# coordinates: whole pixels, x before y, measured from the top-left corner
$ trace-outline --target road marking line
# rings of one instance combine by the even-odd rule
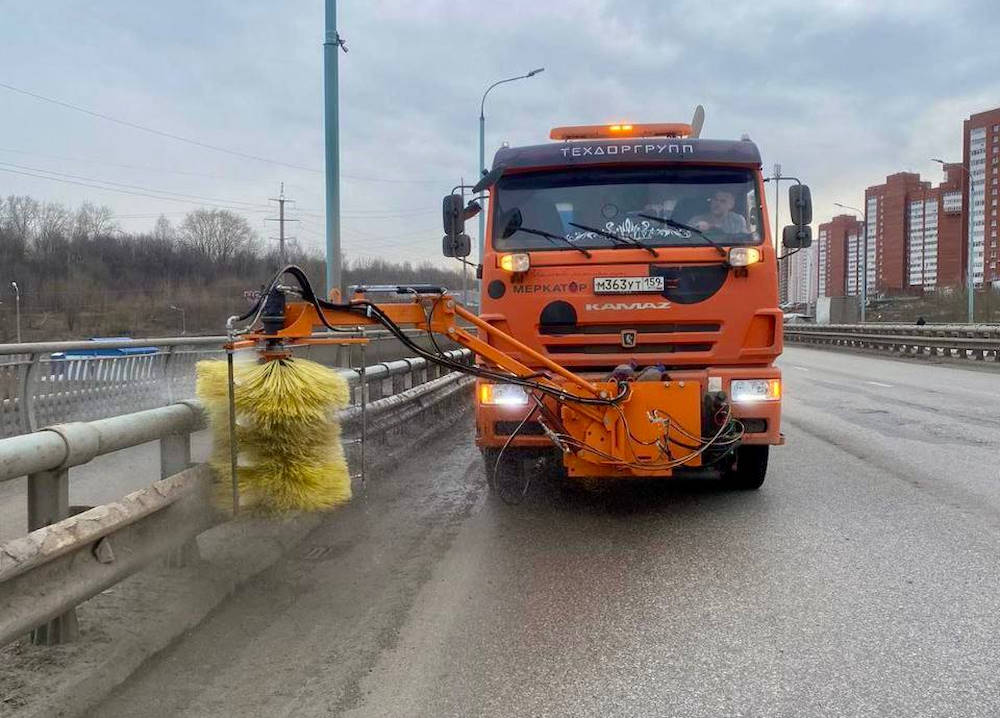
[[[799,370],[807,372],[811,370],[809,368],[800,366],[792,365],[792,368]]]
[[[865,381],[865,383],[877,386],[888,388],[892,388],[894,386],[891,384],[874,381]]]

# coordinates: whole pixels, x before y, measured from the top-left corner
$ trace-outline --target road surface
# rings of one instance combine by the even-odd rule
[[[96,716],[635,716],[994,716],[1000,713],[1000,476],[1000,378],[998,374],[791,347],[785,354],[787,446],[773,451],[769,480],[759,492],[730,493],[704,482],[619,487],[606,493],[563,492],[538,480],[519,507],[487,499],[467,420],[393,473],[370,480],[366,495],[325,523],[289,558],[256,579],[193,632],[156,658],[92,713]]]

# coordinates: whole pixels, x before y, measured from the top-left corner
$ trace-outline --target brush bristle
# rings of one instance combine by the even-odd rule
[[[258,364],[237,363],[234,369],[234,398],[236,409],[236,439],[239,452],[237,475],[241,506],[266,514],[331,509],[351,499],[351,481],[341,442],[336,412],[349,403],[350,390],[346,380],[336,371],[314,362],[297,358],[287,358]],[[197,363],[196,393],[206,407],[213,433],[213,454],[210,462],[220,478],[220,501],[225,496],[231,481],[228,393],[228,369],[225,361],[208,360]]]

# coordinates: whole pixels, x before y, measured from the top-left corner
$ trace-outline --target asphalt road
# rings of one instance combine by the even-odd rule
[[[601,493],[564,492],[539,480],[519,507],[487,499],[468,421],[390,474],[371,480],[365,494],[314,532],[294,555],[256,579],[194,631],[151,662],[92,714],[96,716],[872,716],[994,716],[1000,714],[1000,475],[1000,374],[794,348],[785,354],[787,446],[772,451],[772,473],[759,493],[728,493],[709,483],[633,485]]]

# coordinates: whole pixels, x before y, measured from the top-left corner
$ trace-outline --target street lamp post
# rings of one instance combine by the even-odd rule
[[[974,323],[974,285],[973,264],[974,260],[973,235],[973,204],[974,182],[971,172],[964,164],[957,165],[968,175],[969,186],[968,209],[967,266],[966,279],[968,324]],[[932,161],[941,164],[943,168],[946,164],[942,159],[932,158]]]
[[[182,321],[182,335],[186,335],[186,318],[185,309],[181,308],[174,305],[170,305],[169,308],[176,311],[180,312]]]
[[[10,284],[15,294],[16,318],[16,339],[17,343],[21,343],[22,339],[21,329],[20,308],[20,295],[19,288],[15,280],[10,283]]]
[[[867,213],[857,208],[839,203],[834,203],[835,206],[855,212],[862,216],[862,239],[860,255],[861,276],[860,291],[860,321],[863,325],[866,321],[867,287]]]
[[[544,71],[544,68],[537,68],[524,75],[503,79],[494,83],[487,88],[482,97],[479,120],[479,158],[480,176],[486,172],[485,163],[485,121],[484,110],[485,100],[490,91],[499,85],[534,76]],[[485,212],[480,212],[479,219],[479,236],[478,240],[479,258],[479,264],[483,262],[485,223]]]

